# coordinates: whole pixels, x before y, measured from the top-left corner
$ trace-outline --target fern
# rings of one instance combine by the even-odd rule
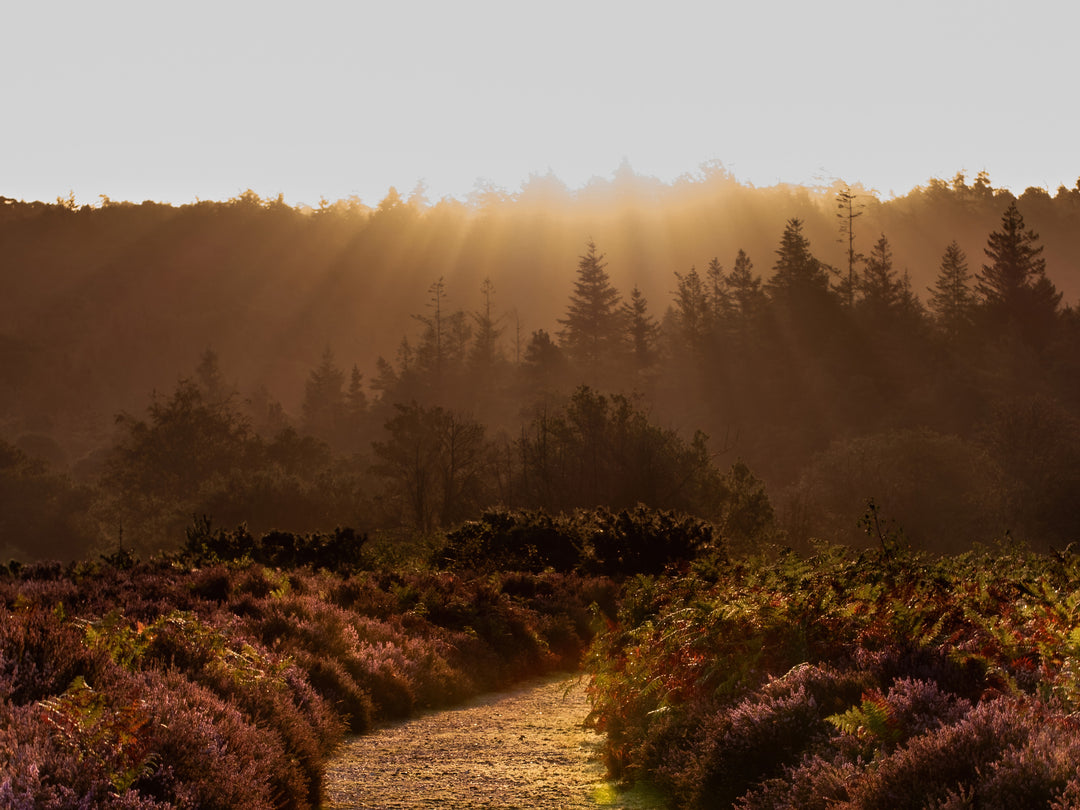
[[[874,693],[864,695],[860,705],[851,707],[845,712],[826,717],[826,721],[843,733],[875,741],[886,748],[890,748],[900,740],[900,730],[894,718],[891,706],[882,695]]]

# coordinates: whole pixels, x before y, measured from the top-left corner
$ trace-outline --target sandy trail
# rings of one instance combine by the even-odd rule
[[[485,696],[455,709],[436,712],[345,742],[328,765],[324,793],[325,809],[376,808],[383,810],[426,808],[520,808],[524,810],[573,810],[598,807],[655,808],[662,806],[653,799],[624,794],[617,796],[604,780],[605,770],[599,758],[601,737],[581,725],[590,709],[581,678],[563,676],[532,681],[513,691]]]

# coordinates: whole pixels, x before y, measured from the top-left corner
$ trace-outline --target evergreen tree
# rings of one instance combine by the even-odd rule
[[[445,361],[451,367],[460,367],[467,359],[472,338],[472,329],[466,313],[462,310],[456,310],[445,317],[446,329],[446,339],[444,347],[444,355]]]
[[[483,304],[480,310],[472,314],[476,332],[470,355],[470,361],[473,367],[480,370],[490,370],[501,357],[498,342],[503,332],[499,325],[499,319],[494,316],[493,309],[494,286],[489,277],[485,278],[481,285]]]
[[[684,275],[678,272],[675,273],[677,283],[674,295],[674,304],[672,315],[677,347],[688,347],[693,353],[699,353],[704,350],[711,332],[712,320],[712,310],[708,291],[696,269],[692,267],[690,271]]]
[[[346,396],[346,406],[350,414],[363,414],[366,410],[367,404],[366,399],[366,395],[363,389],[363,376],[360,372],[357,365],[354,364],[351,371],[349,387]]]
[[[631,292],[630,300],[624,303],[622,308],[623,318],[626,325],[626,337],[630,357],[635,371],[641,371],[652,366],[656,360],[656,345],[660,330],[654,319],[649,315],[647,301],[636,285]]]
[[[991,263],[984,265],[976,280],[976,291],[991,323],[997,326],[1012,325],[1025,339],[1038,340],[1057,315],[1062,295],[1045,275],[1046,263],[1042,256],[1043,246],[1038,244],[1039,236],[1034,230],[1025,228],[1024,219],[1013,201],[1002,216],[1001,229],[991,233],[984,251]]]
[[[387,403],[395,401],[394,393],[400,383],[400,378],[392,363],[380,355],[376,360],[376,372],[371,384],[372,389],[379,393],[379,400]]]
[[[859,283],[860,296],[859,307],[873,319],[888,317],[897,309],[901,299],[902,283],[897,279],[893,264],[892,250],[885,235],[882,234],[866,259]]]
[[[829,293],[829,278],[826,266],[811,253],[809,240],[802,233],[803,222],[796,217],[788,221],[783,234],[780,247],[776,251],[777,259],[773,267],[775,273],[766,283],[766,288],[773,300],[789,303],[804,301],[809,298],[821,298]]]
[[[432,311],[430,315],[413,315],[413,318],[425,326],[417,352],[417,360],[424,370],[432,371],[439,378],[445,365],[448,340],[447,333],[448,324],[444,314],[446,290],[444,278],[441,277],[430,285],[428,290],[430,297],[427,306]]]
[[[969,271],[965,253],[954,239],[949,245],[942,258],[938,276],[933,287],[929,288],[930,295],[929,304],[939,326],[950,340],[955,340],[970,323],[974,299],[970,285],[971,275]]]
[[[566,365],[566,358],[564,353],[546,330],[541,329],[534,332],[525,348],[522,367],[531,383],[542,388],[551,388],[559,383]]]
[[[753,264],[743,249],[739,249],[738,253],[732,270],[727,279],[734,315],[742,322],[746,322],[756,314],[764,299],[761,278],[753,273]]]
[[[927,315],[925,307],[914,289],[909,272],[906,268],[897,285],[898,296],[895,310],[898,315],[912,324],[918,324],[925,321]]]
[[[600,363],[609,358],[618,344],[621,328],[620,295],[610,282],[603,254],[599,254],[594,241],[589,240],[586,253],[579,258],[578,272],[566,317],[557,321],[564,327],[558,334],[562,345],[570,359],[595,375],[598,371]]]
[[[848,271],[847,278],[840,283],[839,291],[850,307],[854,307],[856,286],[857,281],[855,268],[857,263],[862,257],[855,251],[854,246],[855,233],[854,224],[855,219],[863,214],[855,202],[857,197],[846,184],[836,195],[838,209],[837,214],[840,224],[840,230],[843,239],[847,244],[847,257]]]
[[[319,365],[310,374],[306,383],[302,409],[304,428],[308,433],[326,441],[331,442],[335,440],[342,423],[345,410],[344,388],[345,378],[344,372],[336,366],[332,351],[328,347],[324,352]]]
[[[729,281],[718,258],[714,257],[710,261],[706,271],[706,291],[711,317],[713,323],[711,328],[715,331],[718,325],[730,315],[732,305]]]
[[[363,426],[367,413],[368,407],[366,394],[363,384],[363,376],[355,363],[351,371],[349,384],[345,395],[344,406],[346,420],[351,433],[357,432]]]

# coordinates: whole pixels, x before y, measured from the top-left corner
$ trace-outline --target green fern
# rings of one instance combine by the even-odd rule
[[[892,714],[891,707],[882,695],[878,694],[864,695],[860,706],[853,706],[845,712],[829,716],[825,719],[840,731],[860,738],[874,740],[887,747],[899,741],[900,731]]]

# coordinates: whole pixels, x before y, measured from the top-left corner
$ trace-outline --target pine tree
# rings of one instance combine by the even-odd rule
[[[938,276],[934,286],[930,288],[929,306],[935,317],[939,326],[950,340],[955,340],[970,323],[974,299],[970,285],[971,275],[969,271],[965,253],[954,239],[949,245],[942,258]]]
[[[1045,273],[1045,260],[1041,255],[1044,247],[1036,244],[1039,237],[1032,229],[1025,230],[1024,220],[1015,203],[1011,202],[1002,217],[1001,230],[992,232],[984,252],[991,261],[989,265],[984,264],[977,280],[976,290],[986,305],[1003,307],[1007,309],[1018,301],[1024,289],[1029,287]]]
[[[442,373],[446,359],[448,322],[444,315],[446,290],[444,278],[441,277],[430,285],[428,290],[430,297],[427,306],[431,311],[431,315],[412,315],[413,318],[425,326],[417,352],[417,360],[424,369],[433,371],[437,378]]]
[[[689,347],[693,352],[700,352],[704,349],[711,331],[712,321],[712,311],[708,292],[697,270],[693,266],[687,274],[675,273],[677,283],[674,295],[674,306],[671,314],[674,322],[679,346]]]
[[[319,365],[310,374],[305,386],[305,393],[302,405],[302,409],[305,431],[326,441],[335,441],[344,413],[345,403],[343,390],[345,375],[335,364],[332,352],[328,347],[324,352]]]
[[[761,278],[753,273],[753,264],[743,249],[739,249],[732,271],[727,280],[735,316],[741,321],[745,322],[756,314],[764,298]]]
[[[559,331],[560,343],[571,359],[594,374],[599,368],[599,364],[609,357],[618,344],[621,328],[620,295],[610,282],[603,254],[598,254],[594,241],[588,240],[586,254],[579,258],[578,272],[566,317],[557,321],[565,328]]]
[[[1042,256],[1043,246],[1038,244],[1039,236],[1034,230],[1025,228],[1024,219],[1013,201],[1002,216],[1001,229],[990,234],[985,252],[991,264],[984,264],[976,280],[976,292],[991,323],[999,326],[1011,324],[1026,339],[1039,339],[1057,314],[1062,295],[1045,275],[1046,263]]]
[[[855,237],[854,222],[863,213],[855,203],[857,197],[846,184],[836,195],[838,209],[837,214],[840,221],[840,230],[843,240],[847,242],[847,253],[848,273],[847,277],[839,286],[839,291],[850,307],[854,307],[856,282],[856,264],[863,257],[854,250],[854,241]]]
[[[355,363],[351,369],[348,386],[345,391],[342,407],[342,415],[336,431],[340,451],[352,453],[360,452],[365,447],[367,439],[365,428],[368,421],[368,403],[362,375]]]
[[[706,273],[706,291],[714,329],[731,314],[732,301],[731,300],[729,280],[717,256],[710,260]]]
[[[773,300],[798,301],[803,299],[823,296],[829,292],[829,278],[826,266],[811,253],[809,240],[802,234],[802,221],[797,218],[793,218],[788,221],[783,234],[780,247],[776,251],[777,259],[773,267],[775,273],[766,283],[766,287]]]
[[[892,250],[885,235],[881,235],[866,259],[859,283],[860,298],[859,303],[861,309],[873,318],[887,317],[897,308],[900,301],[902,283],[897,279],[893,264]]]
[[[659,334],[659,326],[648,312],[647,301],[637,286],[631,290],[630,300],[622,305],[624,323],[626,323],[626,337],[630,357],[635,370],[640,371],[652,366],[656,360],[656,345]]]
[[[481,285],[481,294],[483,298],[482,309],[471,314],[476,328],[476,332],[470,356],[471,363],[474,368],[482,370],[489,370],[501,356],[497,342],[504,331],[499,326],[499,319],[493,313],[494,286],[489,278],[485,278]]]
[[[354,364],[351,371],[349,384],[345,396],[345,410],[349,420],[354,423],[360,423],[367,411],[367,399],[363,384],[363,376],[359,371],[358,366]]]

